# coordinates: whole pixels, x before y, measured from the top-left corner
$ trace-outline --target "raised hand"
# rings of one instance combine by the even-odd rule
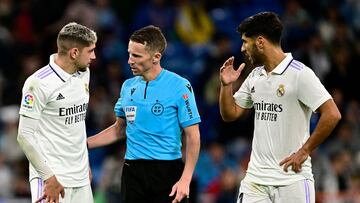
[[[220,80],[223,86],[224,85],[228,85],[236,81],[240,75],[245,66],[245,63],[242,63],[237,70],[234,70],[233,64],[234,60],[234,57],[232,56],[224,62],[223,66],[220,69]]]

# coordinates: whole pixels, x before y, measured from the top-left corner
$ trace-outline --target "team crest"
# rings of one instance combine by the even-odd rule
[[[84,84],[86,93],[89,94],[89,85],[86,83]]]
[[[285,93],[285,88],[283,84],[280,84],[276,92],[276,93],[278,97],[282,97]]]

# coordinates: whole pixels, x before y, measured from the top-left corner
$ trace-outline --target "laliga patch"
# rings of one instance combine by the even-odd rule
[[[35,101],[35,97],[30,93],[26,93],[23,98],[22,103],[22,107],[28,110],[33,110],[33,106]]]
[[[132,124],[135,121],[136,117],[136,111],[137,107],[135,106],[127,106],[124,108],[126,119],[126,120]]]

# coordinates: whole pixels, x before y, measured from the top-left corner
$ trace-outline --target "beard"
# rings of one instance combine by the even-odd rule
[[[76,61],[75,60],[75,64],[74,64],[76,68],[76,70],[81,72],[85,72],[89,66],[87,65],[81,64]]]
[[[254,67],[260,66],[264,65],[264,58],[263,56],[259,51],[256,46],[253,46],[252,50],[249,56],[248,55],[249,59]]]

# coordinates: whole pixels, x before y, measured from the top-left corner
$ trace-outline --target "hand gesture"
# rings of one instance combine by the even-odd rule
[[[301,149],[294,153],[280,162],[280,166],[284,165],[283,166],[283,170],[286,172],[288,172],[288,167],[291,166],[292,166],[292,170],[296,173],[300,172],[301,171],[301,167],[302,163],[306,160],[309,155],[304,149]]]
[[[223,86],[224,85],[228,85],[236,81],[240,75],[245,66],[245,63],[242,63],[236,71],[233,67],[234,57],[232,56],[224,62],[223,66],[220,69],[220,80]]]
[[[176,203],[181,202],[183,198],[189,198],[189,189],[190,181],[185,181],[187,180],[180,179],[172,188],[172,190],[169,196],[174,196],[175,193],[176,195],[172,203]]]
[[[42,196],[37,200],[36,201],[35,203],[39,203],[43,200],[45,200],[45,202],[54,203],[59,203],[59,197],[61,193],[61,197],[64,198],[65,194],[64,188],[63,187],[57,180],[55,176],[56,175],[52,176],[46,180],[44,182],[45,185]]]

